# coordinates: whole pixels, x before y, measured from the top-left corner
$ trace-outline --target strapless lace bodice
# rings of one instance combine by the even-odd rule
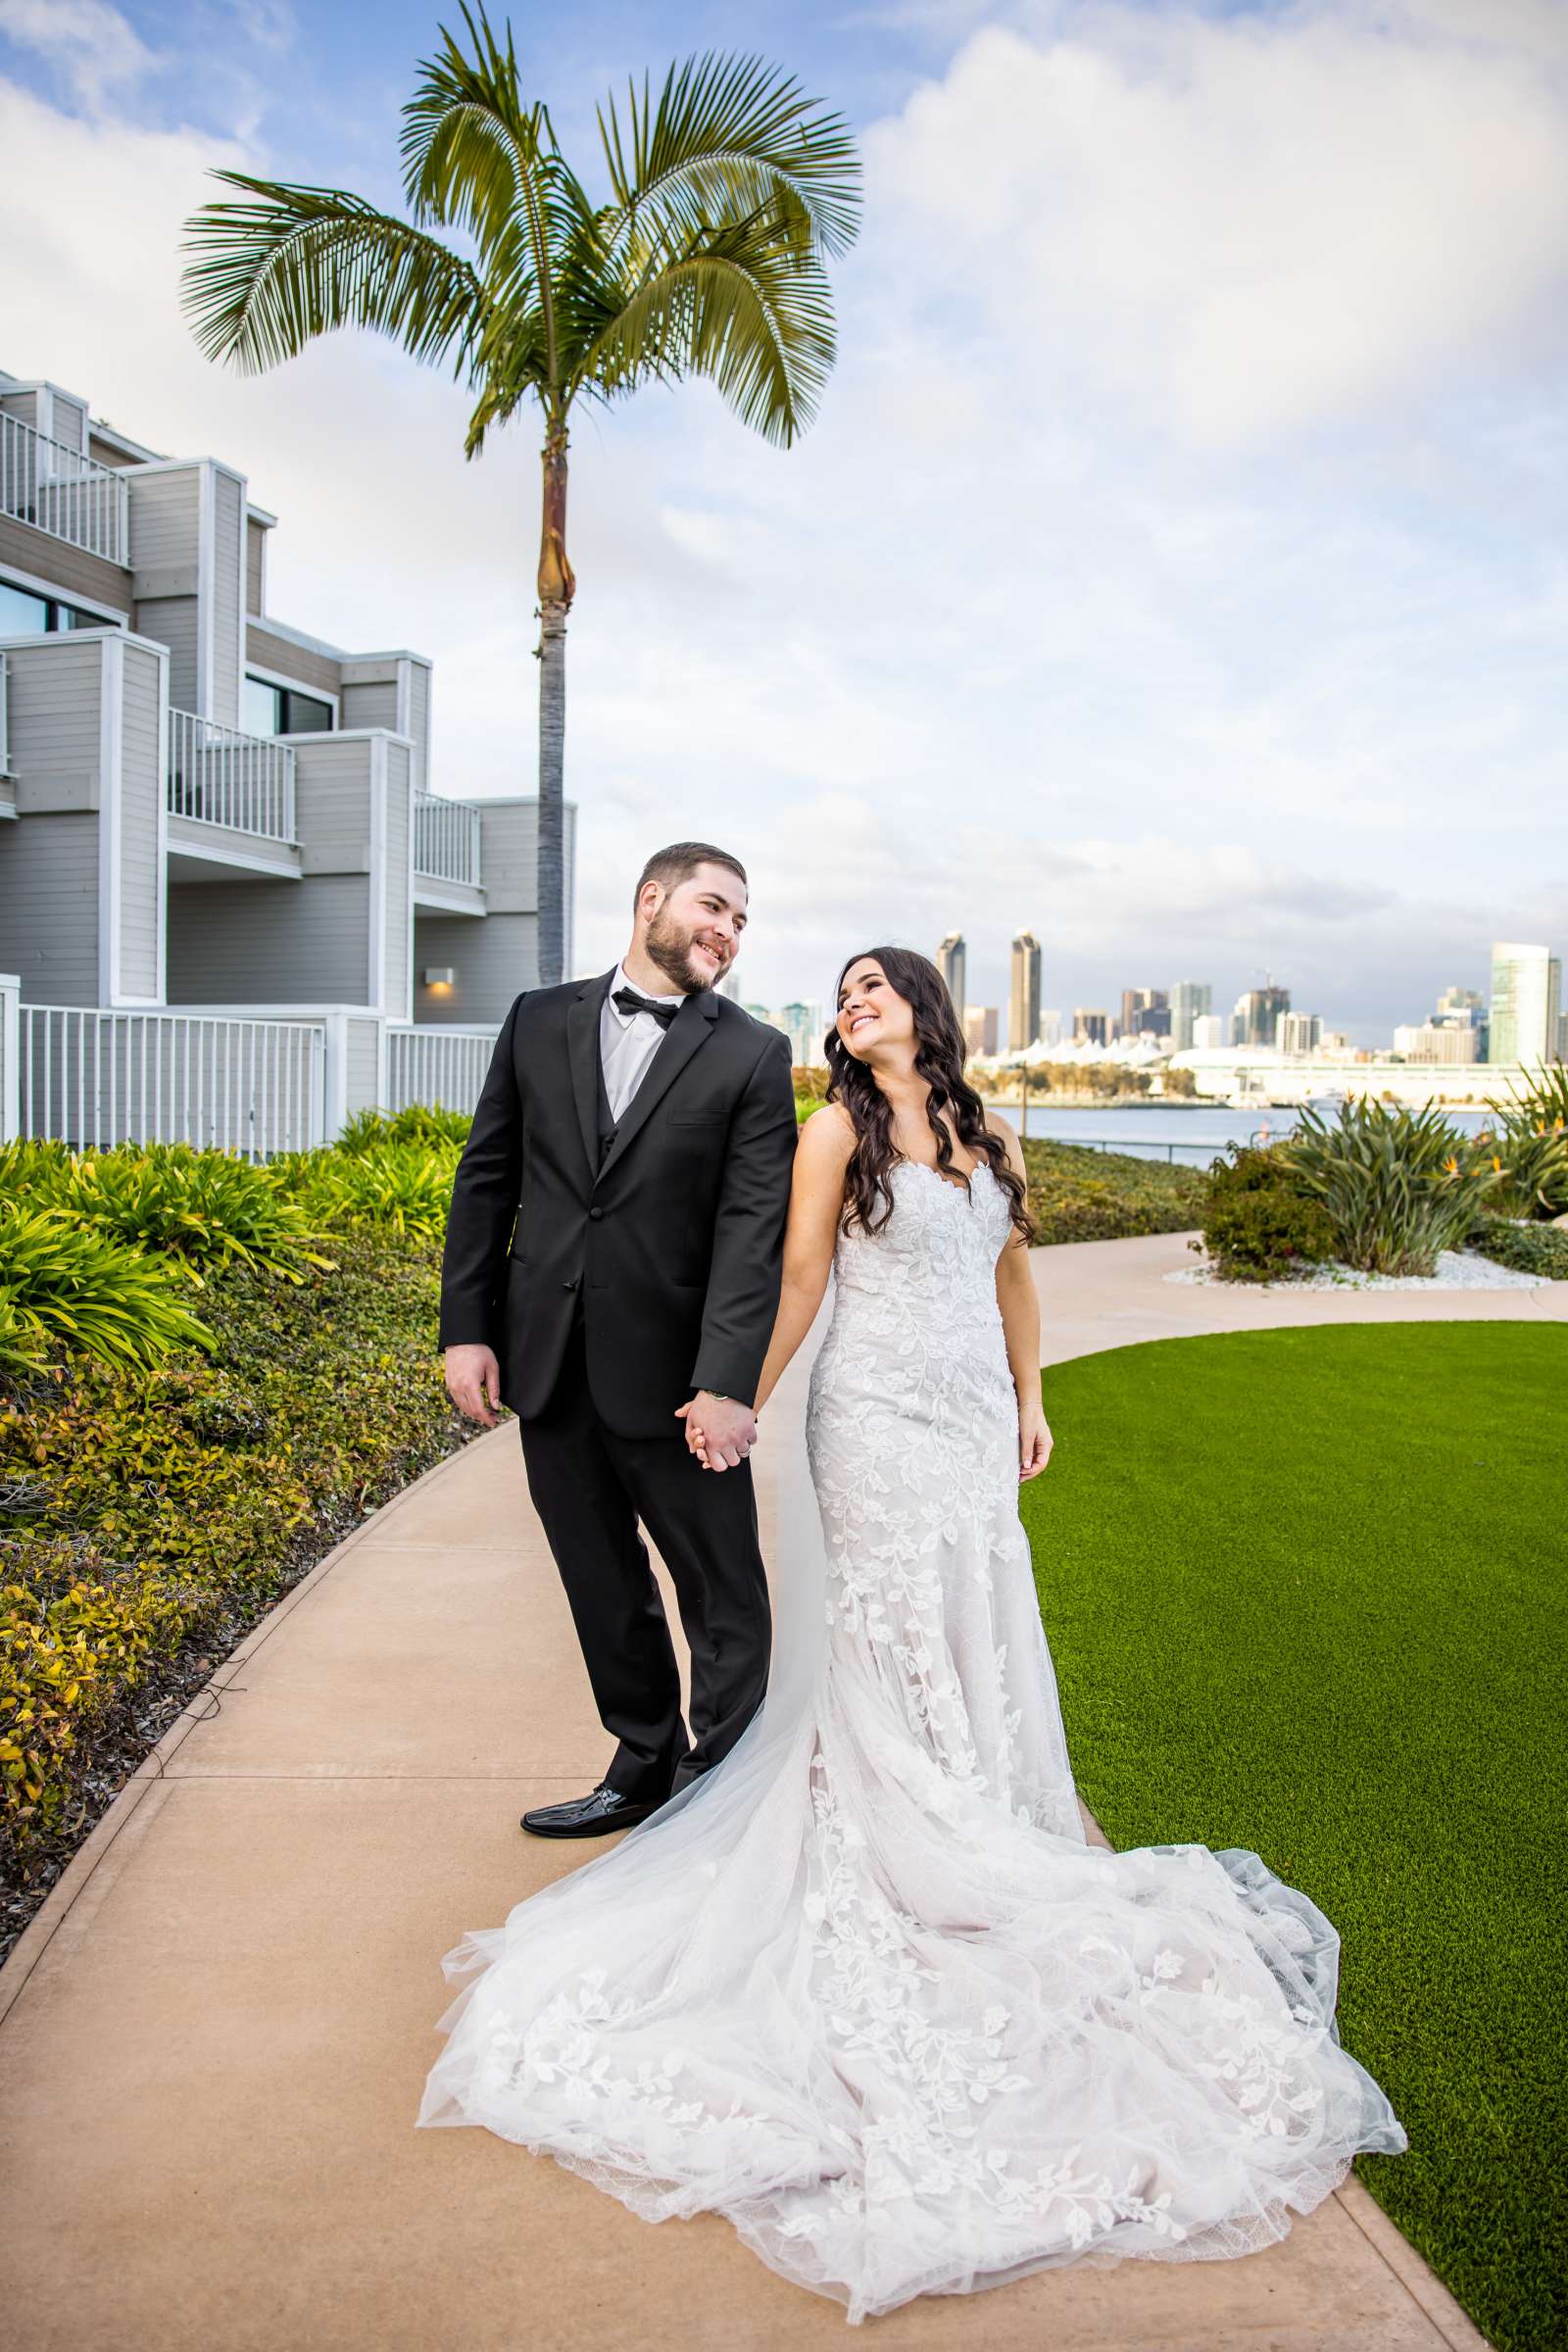
[[[988,1164],[981,1162],[972,1173],[966,1189],[919,1161],[901,1160],[891,1172],[896,1206],[886,1225],[874,1234],[857,1227],[837,1238],[834,1264],[839,1315],[869,1318],[860,1326],[870,1337],[873,1304],[882,1310],[877,1328],[915,1330],[937,1323],[956,1324],[967,1333],[1001,1325],[995,1288],[995,1263],[1011,1227],[1006,1197]]]

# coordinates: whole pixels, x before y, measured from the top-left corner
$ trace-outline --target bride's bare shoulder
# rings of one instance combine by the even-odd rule
[[[985,1113],[985,1123],[989,1132],[1001,1141],[1008,1165],[1019,1175],[1026,1174],[1026,1165],[1017,1131],[1008,1120],[993,1111]]]
[[[843,1172],[855,1148],[857,1135],[852,1117],[844,1104],[828,1102],[812,1111],[803,1123],[798,1148],[798,1160],[812,1170]]]

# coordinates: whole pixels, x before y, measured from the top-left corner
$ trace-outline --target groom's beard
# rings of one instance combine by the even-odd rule
[[[703,926],[689,927],[661,911],[650,925],[644,944],[645,953],[674,988],[687,995],[695,995],[710,988],[727,973],[734,959],[733,954],[713,972],[692,969],[692,950]]]

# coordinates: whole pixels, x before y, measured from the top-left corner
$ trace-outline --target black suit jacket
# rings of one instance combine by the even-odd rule
[[[504,1022],[456,1178],[444,1252],[440,1345],[489,1343],[501,1360],[503,1397],[523,1419],[542,1413],[555,1387],[581,1294],[590,1394],[606,1426],[622,1437],[680,1436],[674,1409],[700,1388],[753,1399],[778,1306],[784,1228],[797,1132],[788,1039],[709,991],[684,1001],[603,1155],[600,1141],[600,1017],[613,974],[520,995]]]

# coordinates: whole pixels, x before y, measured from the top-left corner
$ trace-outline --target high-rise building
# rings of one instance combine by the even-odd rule
[[[1409,1061],[1457,1066],[1473,1064],[1477,1059],[1477,1029],[1469,1024],[1430,1022],[1421,1024],[1396,1026],[1393,1038],[1393,1052]]]
[[[1488,1062],[1535,1064],[1559,1057],[1560,962],[1545,946],[1500,941],[1493,947],[1490,1029]]]
[[[965,1005],[966,988],[966,947],[962,934],[956,930],[946,935],[938,947],[935,960],[946,984],[956,1011],[961,1022]]]
[[[1204,1012],[1194,1016],[1191,1044],[1196,1049],[1209,1051],[1222,1049],[1230,1043],[1227,1034],[1228,1024],[1226,1016]]]
[[[790,1039],[793,1062],[809,1066],[820,1065],[824,1055],[825,1019],[819,1007],[811,1004],[797,1002],[782,1006],[772,1017],[772,1025],[780,1027]]]
[[[1439,997],[1431,1020],[1434,1025],[1467,1031],[1470,1041],[1470,1050],[1460,1056],[1460,1060],[1482,1062],[1487,1061],[1490,1023],[1486,999],[1475,989],[1451,986]]]
[[[1108,1041],[1110,1015],[1103,1009],[1079,1007],[1073,1010],[1073,1043],[1078,1044],[1088,1043],[1104,1046]]]
[[[1036,1042],[1044,1049],[1055,1048],[1061,1042],[1063,1031],[1063,1015],[1059,1009],[1045,1008],[1039,1013]]]
[[[1121,1013],[1115,1034],[1127,1038],[1135,1038],[1143,1034],[1165,1035],[1169,1033],[1170,1017],[1168,999],[1165,990],[1146,989],[1125,989],[1122,993]]]
[[[962,1021],[966,1050],[970,1054],[995,1055],[999,1050],[999,1008],[994,1006],[964,1006]]]
[[[1036,1043],[1040,1030],[1042,951],[1033,934],[1026,930],[1019,933],[1012,941],[1007,1045],[1010,1052],[1026,1050]]]
[[[1195,1021],[1211,1013],[1212,985],[1185,981],[1175,983],[1170,993],[1170,1036],[1174,1050],[1183,1050],[1195,1044]]]
[[[1244,1048],[1275,1045],[1279,1016],[1290,1010],[1291,1002],[1288,990],[1267,982],[1262,988],[1246,992],[1238,999],[1234,1015],[1233,1043]]]
[[[1320,1015],[1285,1011],[1280,1014],[1276,1026],[1275,1044],[1282,1054],[1305,1055],[1316,1050],[1322,1042],[1323,1023]]]

